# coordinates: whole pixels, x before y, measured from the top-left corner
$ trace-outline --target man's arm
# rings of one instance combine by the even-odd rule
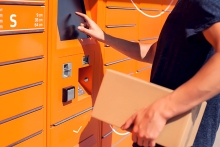
[[[91,20],[87,15],[80,13],[77,12],[75,13],[86,20],[86,23],[82,23],[78,28],[80,31],[88,35],[97,40],[109,45],[118,51],[124,54],[129,57],[139,61],[145,62],[152,63],[154,58],[156,47],[156,43],[152,44],[146,44],[134,42],[129,41],[111,36],[103,32],[94,21]]]
[[[171,116],[174,116],[184,112],[191,109],[196,106],[202,102],[207,100],[211,98],[220,93],[220,23],[217,23],[212,26],[203,32],[203,33],[205,37],[208,41],[214,48],[215,49],[215,53],[204,66],[200,69],[196,75],[187,82],[175,90],[169,97],[169,101],[171,101],[170,106],[168,107],[172,108],[172,112]]]
[[[151,44],[132,42],[122,39],[111,36],[107,34],[105,34],[105,40],[101,42],[103,42],[109,45],[118,51],[136,60],[144,62],[153,63],[153,61],[155,54],[157,43],[156,41],[154,44]]]
[[[165,125],[167,120],[173,117],[188,111],[199,104],[211,98],[220,93],[220,23],[216,23],[206,30],[203,33],[205,37],[208,41],[215,49],[215,53],[201,69],[197,73],[197,74],[188,81],[179,87],[167,96],[158,100],[148,107],[144,108],[136,114],[131,117],[122,127],[122,129],[128,129],[130,125],[134,123],[133,131],[132,136],[133,141],[138,143],[141,146],[149,147],[150,146],[155,146],[157,138]]]

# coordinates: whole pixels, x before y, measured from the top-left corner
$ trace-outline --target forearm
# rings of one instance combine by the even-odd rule
[[[215,53],[209,60],[199,71],[195,76],[175,90],[171,94],[164,98],[166,102],[167,106],[166,105],[167,114],[171,117],[178,115],[187,111],[191,109],[204,101],[205,101],[213,97],[219,93],[220,93],[220,53]]]
[[[153,44],[142,44],[135,42],[128,41],[123,39],[117,38],[107,34],[106,33],[104,38],[106,38],[101,42],[103,42],[109,45],[118,51],[126,55],[127,56],[139,61],[145,62],[152,63],[153,61],[155,49],[155,47],[151,45]]]
[[[93,38],[106,44],[109,45],[118,51],[128,56],[129,57],[139,61],[152,63],[154,58],[155,50],[155,45],[152,46],[152,44],[142,44],[125,40],[111,36],[107,34],[93,21],[86,15],[82,13],[76,12],[77,15],[83,18],[87,21],[85,23],[81,23],[79,27],[78,25],[78,29],[82,32],[92,37]]]

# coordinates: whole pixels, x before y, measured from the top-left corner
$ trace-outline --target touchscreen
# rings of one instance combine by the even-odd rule
[[[80,12],[85,13],[85,8],[83,0],[59,0],[58,3],[58,28],[61,42],[62,41],[67,40],[80,39],[87,38],[89,37],[85,34],[80,32],[77,28],[80,24],[82,22],[84,22],[84,20],[80,17],[75,14],[76,11]]]

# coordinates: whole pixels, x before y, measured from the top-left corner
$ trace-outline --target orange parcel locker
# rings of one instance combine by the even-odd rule
[[[91,17],[90,12],[90,8],[88,0],[81,0],[67,1],[59,0],[57,1],[49,1],[49,20],[48,24],[49,28],[48,39],[49,44],[48,45],[49,52],[48,57],[48,84],[48,109],[47,113],[48,115],[47,119],[48,123],[47,130],[47,147],[62,146],[71,146],[69,147],[80,145],[84,139],[94,136],[92,138],[94,147],[99,147],[99,124],[97,120],[91,119],[90,112],[93,108],[94,92],[95,86],[98,82],[96,73],[98,74],[99,69],[97,67],[100,61],[98,51],[100,50],[99,45],[95,40],[84,34],[78,31],[77,27],[85,20],[75,14],[75,10],[84,13]],[[98,139],[94,142],[93,138]]]
[[[29,137],[34,135],[37,133],[42,132],[43,128],[43,123],[44,125],[43,118],[43,110],[41,106],[40,108],[39,108],[32,112],[26,113],[28,114],[22,114],[24,115],[16,118],[13,118],[1,121],[0,124],[1,139],[0,146],[12,146],[19,143],[29,139]],[[38,143],[41,144],[42,144],[42,142]]]
[[[45,52],[46,52],[44,44],[46,43],[45,37],[45,33],[32,33],[28,34],[25,34],[0,36],[0,43],[1,45],[4,49],[1,50],[1,55],[0,62],[4,62],[17,60],[22,59],[28,60],[29,59],[38,58],[44,56]],[[3,34],[4,33],[0,31],[0,33],[1,33]]]
[[[131,41],[137,41],[137,32],[138,14],[131,2],[127,0],[117,1],[108,0],[106,1],[105,18],[101,18],[104,20],[106,20],[105,23],[105,29],[104,29],[106,33],[119,38],[125,39]]]
[[[2,71],[0,74],[0,81],[4,83],[0,85],[0,91],[3,92],[8,90],[12,90],[20,87],[25,86],[36,83],[41,82],[44,80],[44,59],[38,59],[40,60],[36,60],[28,61],[23,63],[19,63],[8,65],[0,66],[0,70]]]
[[[115,1],[113,0],[107,0],[105,8],[106,6],[105,12],[106,10],[106,16],[102,19],[105,20],[105,29],[106,33],[119,38],[125,39],[131,41],[137,41],[138,39],[138,22],[139,16],[138,12],[130,1],[126,0]],[[127,74],[134,75],[135,73],[135,69],[136,61],[129,58],[125,55],[117,51],[111,47],[107,45],[106,46],[102,48],[104,49],[103,55],[104,59],[104,70],[107,69],[111,69],[119,71]],[[125,142],[125,140],[128,136],[129,135],[123,136],[113,133],[109,125],[105,123],[102,123],[102,133],[101,135],[102,139],[101,143],[102,141],[101,147],[121,146],[121,142]],[[127,146],[131,146],[132,143],[127,142],[126,140]],[[135,0],[134,2],[139,6],[139,1]],[[125,133],[125,132],[119,129],[116,130],[120,132],[121,133]]]
[[[44,32],[45,30],[45,6],[35,6],[13,5],[0,5],[0,35],[1,39],[0,41],[1,45],[4,49],[1,51],[1,55],[0,62],[6,62],[11,61],[8,63],[13,63],[12,61],[16,62],[18,59],[21,62],[32,60],[35,58],[39,58],[43,56],[46,52],[46,37]]]
[[[46,124],[45,119],[45,88],[46,70],[46,51],[45,14],[46,14],[45,1],[39,0],[34,1],[26,0],[21,1],[15,0],[6,0],[8,1],[0,0],[0,42],[2,49],[0,56],[0,68],[1,72],[0,77],[1,84],[0,89],[0,100],[2,105],[0,112],[0,134],[2,139],[0,146],[15,145],[22,146],[22,144],[28,144],[28,142],[32,142],[31,139],[38,135],[43,136],[36,144],[41,146],[45,146],[45,137],[43,133]]]
[[[134,7],[130,7],[125,2],[123,6],[119,6],[118,3],[116,5],[112,5],[107,2],[106,11],[106,19],[105,17],[106,23],[105,21],[106,32],[114,36],[132,41],[136,41],[137,40],[137,36],[136,32],[138,19],[138,13],[135,9]],[[112,48],[107,45],[104,48],[104,63],[112,62],[126,58],[126,56]]]
[[[54,147],[72,147],[80,143],[90,137],[93,136],[93,132],[97,130],[95,130],[96,128],[92,125],[96,125],[94,121],[91,120],[91,112],[89,109],[88,111],[83,113],[79,115],[76,115],[71,119],[65,122],[56,124],[51,128],[51,146]],[[93,144],[90,144],[90,146],[92,146],[97,145],[97,141],[95,137],[93,140]]]
[[[4,120],[20,114],[39,107],[44,105],[44,89],[43,82],[39,82],[39,83],[32,84],[27,87],[23,87],[25,88],[12,93],[1,93],[0,96],[0,120]]]

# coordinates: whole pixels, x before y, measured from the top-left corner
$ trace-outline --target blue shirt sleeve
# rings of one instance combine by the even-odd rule
[[[187,17],[186,24],[186,37],[189,37],[199,33],[210,27],[214,24],[218,22],[220,22],[220,0],[187,0],[191,2],[189,2],[188,9],[186,13]]]

